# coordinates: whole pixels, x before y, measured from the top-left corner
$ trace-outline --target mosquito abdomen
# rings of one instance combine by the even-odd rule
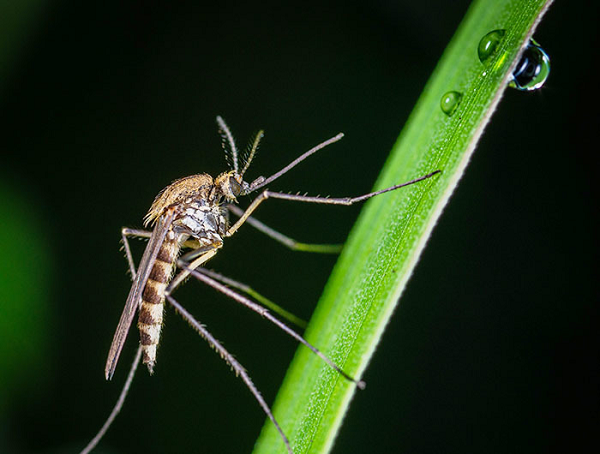
[[[150,373],[152,373],[156,358],[156,352],[160,337],[162,327],[165,296],[165,290],[171,278],[174,265],[178,253],[179,247],[177,239],[169,239],[171,235],[167,234],[167,239],[163,242],[151,271],[147,282],[143,292],[138,321],[138,326],[140,333],[140,341],[143,351],[143,363],[147,366]]]

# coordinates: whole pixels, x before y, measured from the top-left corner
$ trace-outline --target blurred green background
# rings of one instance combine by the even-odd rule
[[[1,117],[0,207],[0,453],[73,453],[85,445],[104,421],[118,395],[135,350],[136,333],[131,334],[113,382],[105,382],[102,367],[130,285],[119,243],[121,226],[138,227],[155,194],[175,178],[199,172],[218,173],[226,168],[214,119],[218,113],[228,121],[241,147],[256,129],[264,128],[267,134],[248,178],[272,173],[315,144],[343,130],[347,137],[273,184],[272,190],[353,196],[368,191],[429,76],[469,5],[468,1],[248,4],[200,4],[110,1],[99,4],[40,0],[1,5],[0,87]],[[552,58],[552,74],[542,90],[530,94],[509,90],[484,135],[463,179],[439,223],[366,376],[368,388],[356,396],[333,452],[338,453],[383,452],[546,452],[570,449],[598,428],[597,271],[597,202],[592,191],[598,121],[596,80],[597,6],[557,1],[534,36]],[[98,453],[249,452],[265,417],[243,384],[187,325],[169,309],[154,377],[140,369],[125,407],[99,448]],[[212,261],[211,267],[248,284],[301,317],[309,318],[336,257],[294,253],[247,227]],[[178,298],[245,366],[270,403],[297,345],[261,318],[194,281],[177,292]],[[304,242],[343,242],[359,208],[301,206],[274,201],[260,207],[259,219]],[[140,257],[144,243],[136,242],[136,255]]]

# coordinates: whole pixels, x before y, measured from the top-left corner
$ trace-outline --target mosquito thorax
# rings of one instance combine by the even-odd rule
[[[159,192],[145,218],[144,225],[151,225],[171,207],[184,205],[192,201],[196,201],[208,203],[214,184],[213,178],[207,174],[198,174],[178,179]]]
[[[190,200],[189,202],[182,205],[179,213],[173,221],[173,230],[181,235],[181,241],[190,236],[198,240],[200,246],[207,246],[211,245],[216,247],[222,243],[222,237],[228,229],[227,210],[220,205],[206,204],[204,200]]]

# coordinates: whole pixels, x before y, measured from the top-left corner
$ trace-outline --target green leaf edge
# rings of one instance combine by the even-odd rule
[[[441,169],[442,173],[426,181],[370,200],[364,208],[351,233],[310,322],[305,337],[353,376],[360,377],[366,368],[437,220],[462,175],[480,137],[510,80],[511,74],[523,50],[552,1],[479,1],[472,4],[434,71],[390,155],[375,186],[380,189]],[[333,371],[304,347],[299,347],[273,405],[275,416],[292,444],[295,453],[328,453],[332,447],[356,388]],[[287,452],[279,434],[271,422],[267,420],[255,445],[254,454]],[[484,64],[477,58],[477,46],[484,35],[495,29],[505,29],[506,33],[495,53]],[[440,99],[447,91],[457,91],[463,94],[460,105],[450,117],[440,109]]]

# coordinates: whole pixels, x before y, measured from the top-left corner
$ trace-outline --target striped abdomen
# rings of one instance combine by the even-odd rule
[[[156,358],[157,347],[160,339],[163,317],[165,296],[164,292],[171,278],[175,261],[177,257],[179,249],[179,245],[177,239],[169,239],[170,236],[176,236],[168,234],[159,251],[145,287],[142,296],[142,300],[139,312],[138,326],[140,333],[140,343],[143,349],[143,363],[147,365],[149,372],[152,373]]]

